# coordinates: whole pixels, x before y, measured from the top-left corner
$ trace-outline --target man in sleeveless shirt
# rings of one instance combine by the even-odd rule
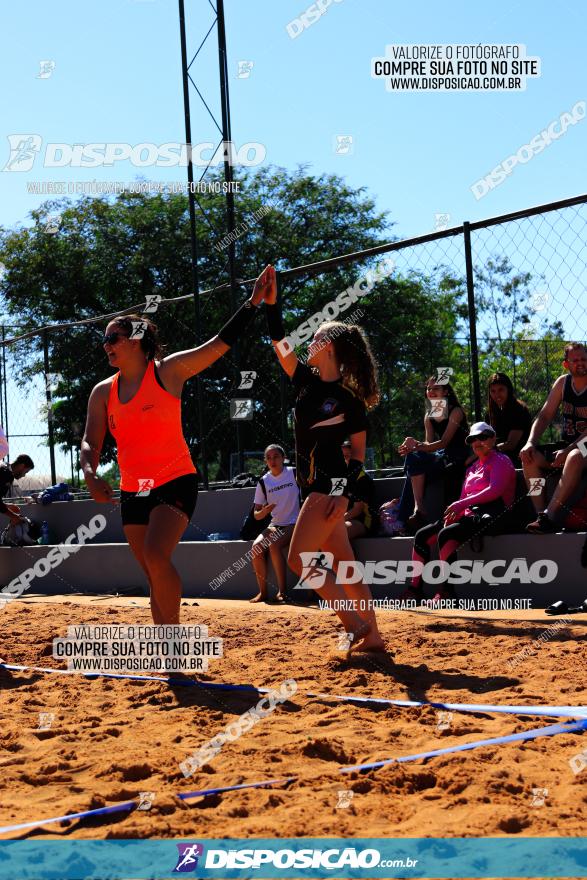
[[[585,344],[574,342],[565,346],[563,365],[567,372],[556,379],[546,401],[532,425],[528,441],[519,453],[530,495],[538,518],[527,526],[528,531],[535,534],[551,533],[561,529],[557,520],[563,519],[570,509],[567,502],[578,489],[582,475],[587,465],[587,349]],[[539,446],[538,441],[557,416],[560,407],[562,417],[561,439],[559,443]],[[558,479],[559,481],[550,503],[546,506],[546,479]]]

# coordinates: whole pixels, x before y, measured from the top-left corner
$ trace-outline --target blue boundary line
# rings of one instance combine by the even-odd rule
[[[520,715],[538,715],[546,717],[587,717],[587,706],[582,707],[564,706],[516,706],[484,704],[466,704],[425,701],[414,701],[369,697],[359,697],[351,695],[334,695],[326,693],[307,692],[306,696],[345,702],[353,702],[361,704],[367,704],[371,703],[404,707],[421,707],[428,706],[439,709],[467,712],[484,713],[502,713]]]
[[[413,701],[371,697],[362,697],[350,695],[336,695],[325,693],[305,692],[305,696],[317,698],[366,704],[372,703],[405,707],[422,707],[426,706],[446,710],[480,713],[502,713],[520,715],[537,715],[547,717],[587,717],[587,706],[580,707],[564,706],[515,706],[484,704],[466,704],[425,701]],[[43,672],[66,675],[79,675],[85,678],[107,678],[162,683],[175,686],[198,687],[212,689],[254,691],[258,693],[267,693],[272,689],[246,684],[231,684],[200,681],[196,679],[176,679],[157,676],[142,676],[116,673],[82,672],[45,667],[0,663],[0,669]]]
[[[401,763],[469,750],[481,747],[525,740],[530,740],[545,736],[550,736],[562,733],[572,733],[587,730],[587,717],[580,720],[551,725],[529,731],[484,740],[480,740],[421,753],[393,758],[375,762],[356,765],[349,767],[341,768],[339,772],[348,773],[373,769],[378,769],[393,763]]]
[[[563,722],[525,732],[451,746],[441,749],[374,762],[338,768],[339,773],[363,772],[369,770],[375,770],[393,763],[401,763],[445,755],[487,746],[532,739],[564,733],[573,733],[587,730],[587,707],[563,707],[503,706],[439,703],[319,694],[308,692],[306,696],[362,703],[379,703],[401,707],[426,706],[459,711],[484,713],[532,714],[536,715],[565,717],[571,715],[580,716],[579,720]],[[111,678],[144,681],[158,681],[162,683],[217,688],[225,690],[253,690],[259,693],[268,692],[268,688],[257,688],[251,685],[237,685],[202,682],[192,679],[185,680],[147,676],[139,676],[109,673],[79,673],[69,670],[0,663],[0,668],[11,670],[34,671],[70,675],[79,674],[86,678]],[[139,802],[130,801],[122,804],[9,826],[0,827],[0,834],[61,822],[135,809]],[[185,800],[245,789],[266,787],[295,781],[297,777],[282,778],[175,794],[179,799]]]

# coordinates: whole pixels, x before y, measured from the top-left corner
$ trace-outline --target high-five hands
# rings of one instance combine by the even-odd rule
[[[265,301],[267,305],[274,305],[277,301],[277,280],[275,268],[271,265],[266,268],[269,270],[268,281],[265,291]]]
[[[255,307],[264,301],[269,304],[274,304],[277,299],[277,285],[275,269],[272,265],[267,265],[257,279],[250,300]]]

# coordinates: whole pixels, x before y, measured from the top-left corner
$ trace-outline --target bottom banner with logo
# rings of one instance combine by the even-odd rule
[[[0,841],[0,880],[124,880],[147,878],[158,880],[184,875],[195,877],[238,878],[537,878],[587,877],[587,838],[503,838],[477,839],[378,839],[299,838],[295,839],[253,839],[131,840],[109,841],[69,840]]]

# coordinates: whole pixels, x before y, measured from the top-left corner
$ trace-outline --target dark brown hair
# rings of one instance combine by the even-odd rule
[[[426,400],[428,400],[427,395],[427,390],[430,384],[437,385],[441,384],[441,387],[448,389],[446,396],[448,403],[448,407],[449,411],[456,407],[460,407],[464,413],[464,409],[460,403],[454,389],[450,383],[438,383],[436,376],[430,376],[426,382],[425,395]]]
[[[457,407],[461,409],[463,413],[463,418],[459,425],[458,431],[459,429],[467,434],[469,429],[467,415],[466,411],[460,402],[454,389],[450,383],[442,383],[442,387],[447,388],[447,393],[446,397],[447,401],[447,407],[448,411],[447,416],[450,422],[452,411]],[[427,380],[426,389],[430,383],[435,385],[439,384],[436,376],[432,376]],[[425,391],[426,401],[428,404],[428,399]],[[428,418],[428,413],[424,416]]]
[[[342,322],[330,321],[321,325],[319,331],[326,330],[334,349],[336,358],[340,366],[344,384],[348,386],[365,404],[368,409],[373,409],[379,403],[380,397],[377,366],[366,335],[361,327],[357,325],[348,325]]]
[[[500,385],[508,389],[508,393],[507,400],[503,409],[507,412],[512,410],[517,404],[526,407],[524,401],[517,399],[513,385],[508,375],[502,372],[495,372],[489,377],[488,384],[488,405],[489,421],[492,426],[497,418],[498,408],[491,396],[490,390],[493,385]]]
[[[264,449],[264,455],[271,450],[277,450],[285,461],[286,456],[284,448],[278,444],[271,444]]]
[[[15,460],[15,461],[11,463],[11,467],[20,464],[24,464],[27,468],[32,469],[34,468],[34,463],[31,457],[26,454],[19,454]]]
[[[145,316],[136,314],[116,316],[111,322],[122,328],[122,329],[130,338],[134,330],[133,325],[139,323],[143,325],[144,332],[140,339],[141,350],[146,354],[148,361],[159,360],[164,356],[164,347],[159,339],[158,330],[157,326]]]

